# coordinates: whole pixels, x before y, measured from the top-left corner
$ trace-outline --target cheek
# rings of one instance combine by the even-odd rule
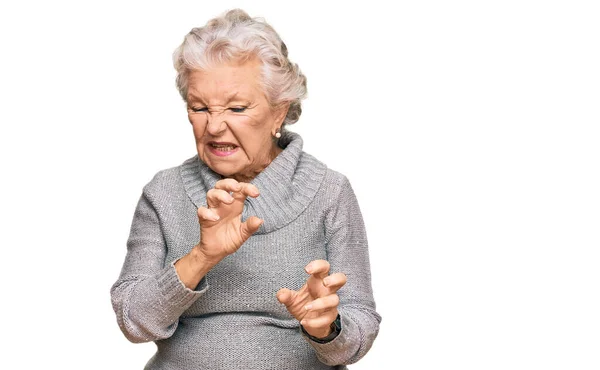
[[[200,139],[203,136],[205,129],[206,126],[204,122],[197,119],[191,118],[193,117],[188,117],[190,122],[191,123],[193,132],[196,139]]]
[[[261,161],[268,156],[271,151],[272,142],[270,138],[270,132],[262,127],[247,126],[243,132],[239,132],[240,141],[242,148],[248,157],[252,160],[257,160]]]
[[[270,135],[271,129],[273,122],[270,116],[264,112],[255,112],[255,114],[246,116],[239,120],[240,127],[244,127],[248,135],[254,137],[253,141],[259,141],[262,143],[266,142]]]
[[[270,136],[270,128],[267,121],[259,117],[248,116],[244,117],[240,117],[232,128],[241,141],[242,139],[246,145],[250,147],[261,147],[267,142]]]

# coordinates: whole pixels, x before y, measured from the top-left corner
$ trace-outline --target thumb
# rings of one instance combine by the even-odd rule
[[[264,221],[261,219],[255,216],[250,216],[245,222],[241,224],[241,230],[242,236],[244,240],[248,239],[250,236],[258,230]]]
[[[283,304],[287,307],[288,306],[292,303],[295,292],[289,289],[285,288],[281,288],[277,293],[276,296],[279,302]]]

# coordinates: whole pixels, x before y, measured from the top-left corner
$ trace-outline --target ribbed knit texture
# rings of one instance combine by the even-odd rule
[[[301,137],[295,133],[285,132],[278,142],[284,150],[252,182],[260,190],[260,197],[246,199],[242,219],[254,215],[264,219],[263,226],[235,253],[225,258],[206,275],[195,290],[187,289],[178,278],[173,264],[199,242],[200,234],[196,208],[205,205],[207,191],[221,178],[195,156],[187,160],[180,166],[159,172],[144,188],[135,212],[127,245],[127,255],[119,278],[111,290],[112,302],[120,328],[131,342],[156,341],[157,352],[145,369],[278,369],[347,369],[344,365],[356,362],[369,350],[377,334],[381,318],[376,312],[372,294],[366,234],[357,200],[347,179],[303,151]],[[306,281],[305,265],[316,259],[327,259],[331,265],[331,272],[345,272],[349,282],[339,291],[342,331],[330,343],[318,344],[302,334],[299,324],[276,299],[276,292],[281,288],[299,289]]]

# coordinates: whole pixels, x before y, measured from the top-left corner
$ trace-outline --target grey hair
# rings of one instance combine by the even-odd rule
[[[234,9],[207,22],[204,27],[194,28],[186,35],[183,42],[175,51],[173,55],[174,66],[177,72],[176,85],[183,99],[187,102],[188,78],[190,70],[205,70],[212,66],[230,62],[244,62],[253,58],[258,58],[262,65],[262,80],[263,90],[271,106],[276,107],[283,103],[290,103],[289,108],[283,124],[292,124],[298,121],[302,111],[301,100],[305,98],[307,93],[306,78],[302,73],[297,65],[289,60],[286,46],[274,29],[261,18],[251,18],[247,13],[240,9]]]

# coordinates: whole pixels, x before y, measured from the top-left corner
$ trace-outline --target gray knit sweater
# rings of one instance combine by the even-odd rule
[[[344,365],[356,362],[369,350],[378,332],[380,317],[376,312],[372,293],[366,233],[356,198],[347,179],[302,150],[302,140],[298,134],[286,132],[278,143],[284,150],[252,182],[260,191],[259,198],[247,198],[242,219],[255,215],[264,220],[263,225],[237,252],[225,258],[204,277],[195,290],[187,289],[178,278],[173,264],[199,242],[200,231],[196,208],[205,205],[206,192],[221,178],[195,156],[177,167],[161,171],[145,186],[135,212],[127,245],[127,255],[119,278],[111,290],[112,302],[120,328],[131,342],[155,341],[157,350],[145,369],[303,369],[347,369]],[[298,323],[275,297],[279,288],[299,289],[306,281],[305,264],[316,259],[328,259],[332,272],[345,272],[348,283],[338,291],[342,332],[333,340],[324,344],[317,343],[303,334]]]

